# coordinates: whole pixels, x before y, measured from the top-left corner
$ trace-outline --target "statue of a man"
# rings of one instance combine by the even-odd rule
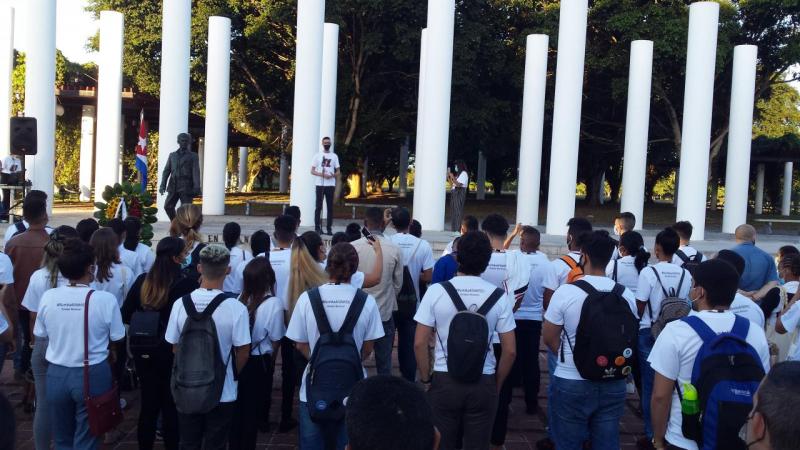
[[[178,150],[169,155],[169,159],[164,169],[159,191],[162,196],[167,192],[164,209],[171,221],[176,215],[175,207],[179,199],[182,204],[191,204],[194,197],[201,195],[201,181],[198,155],[192,152],[190,148],[192,141],[191,135],[187,133],[182,133],[177,136]]]

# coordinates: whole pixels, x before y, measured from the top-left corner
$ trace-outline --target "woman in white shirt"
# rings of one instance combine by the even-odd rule
[[[96,260],[96,266],[95,279],[93,286],[95,289],[107,292],[113,295],[117,300],[119,308],[121,307],[133,281],[133,274],[130,268],[121,263],[117,243],[117,238],[113,231],[109,228],[103,228],[94,233],[90,242],[92,246]]]
[[[606,271],[606,276],[616,282],[622,285],[628,289],[636,296],[639,274],[647,266],[651,255],[644,246],[643,238],[640,233],[633,231],[628,231],[621,236],[618,248],[620,257],[617,259],[612,259],[607,266]]]
[[[123,247],[128,250],[132,251],[136,253],[141,266],[138,270],[138,274],[149,272],[155,261],[155,255],[151,247],[145,245],[140,242],[141,238],[142,228],[141,220],[137,217],[129,216],[124,220],[124,224],[126,232]],[[150,233],[152,236],[152,229]]]
[[[224,280],[223,287],[223,292],[237,293],[241,293],[241,287],[237,286],[239,281],[235,270],[241,265],[246,265],[249,261],[253,259],[253,254],[249,251],[243,249],[239,246],[241,234],[241,228],[239,224],[235,222],[229,222],[224,225],[223,230],[223,241],[230,254],[229,266],[231,270]]]
[[[451,230],[456,231],[460,230],[466,196],[469,184],[469,177],[466,164],[463,160],[455,160],[455,172],[448,172],[448,180],[451,184],[452,188],[451,199]]]
[[[187,256],[182,266],[182,272],[188,277],[199,281],[200,275],[197,268],[200,252],[207,245],[202,242],[202,238],[199,231],[202,226],[203,222],[202,210],[200,206],[192,204],[186,204],[179,207],[173,220],[170,225],[170,235],[173,237],[178,237],[184,240]]]

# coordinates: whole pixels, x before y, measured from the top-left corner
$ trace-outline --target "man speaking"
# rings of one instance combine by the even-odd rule
[[[316,155],[313,160],[311,169],[311,173],[315,176],[316,190],[315,229],[317,233],[322,234],[321,221],[322,202],[324,195],[327,208],[327,234],[332,236],[333,212],[333,200],[336,183],[336,179],[339,173],[340,165],[339,160],[337,155],[331,151],[331,139],[325,136],[322,140],[323,152]]]

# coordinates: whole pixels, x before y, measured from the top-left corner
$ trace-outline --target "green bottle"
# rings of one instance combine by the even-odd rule
[[[696,388],[692,384],[688,383],[683,383],[683,394],[681,402],[681,409],[683,414],[690,416],[694,415],[699,414],[699,407],[698,394]]]

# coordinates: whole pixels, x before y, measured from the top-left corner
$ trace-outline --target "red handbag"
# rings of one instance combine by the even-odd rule
[[[85,301],[84,322],[84,354],[83,367],[84,399],[87,410],[90,433],[94,436],[98,437],[111,430],[121,423],[123,419],[123,415],[120,406],[118,387],[116,381],[114,381],[111,389],[100,395],[94,397],[90,395],[89,380],[88,322],[88,315],[90,298],[94,290],[90,290],[87,294]]]

